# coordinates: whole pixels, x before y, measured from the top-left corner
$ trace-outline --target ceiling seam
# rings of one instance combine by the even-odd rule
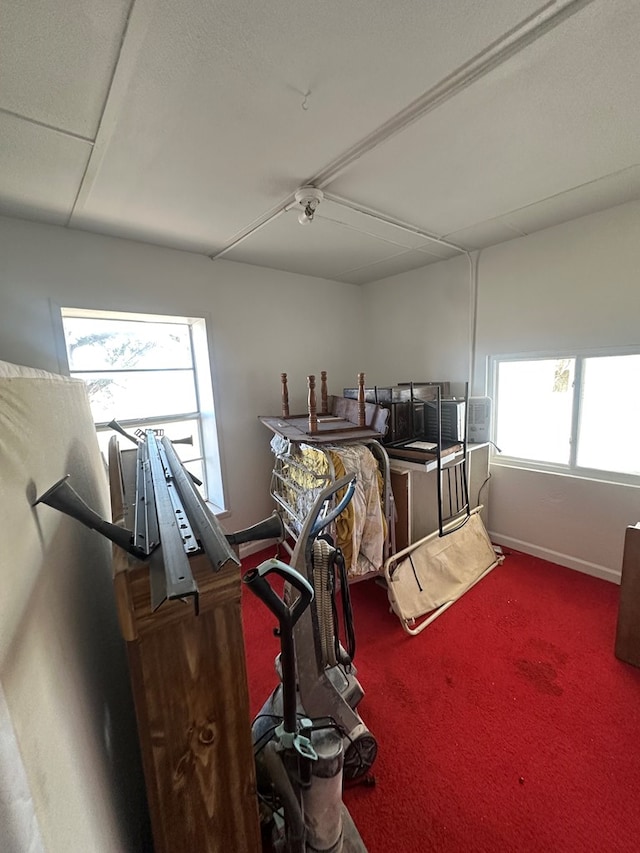
[[[406,107],[311,178],[307,183],[322,188],[332,181],[347,168],[365,154],[378,147],[477,81],[585,7],[595,0],[566,0],[560,6],[556,0],[551,0],[545,6],[505,33]]]
[[[498,224],[510,230],[514,231],[514,236],[528,236],[517,227],[503,220],[503,217],[509,215],[505,213],[483,220],[478,221],[471,224],[446,233],[443,237],[447,239],[463,232],[484,226],[494,224]]]
[[[137,55],[137,48],[145,33],[152,16],[155,0],[132,0],[129,9],[122,33],[118,55],[114,64],[110,81],[98,124],[91,152],[87,160],[70,213],[65,226],[69,227],[79,207],[88,197],[92,183],[105,152],[107,143],[115,124],[114,118],[116,110],[114,104],[120,97],[130,78]]]
[[[373,209],[356,203],[336,195],[325,193],[324,198],[334,203],[389,225],[408,232],[427,240],[438,243],[456,251],[461,254],[468,253],[468,249],[425,231],[413,225],[401,221]],[[233,249],[284,213],[296,206],[295,201],[284,205],[273,212],[269,217],[259,221],[255,227],[245,233],[232,243],[216,253],[207,255],[212,260],[218,259]],[[416,250],[443,260],[447,259],[430,252],[427,248],[421,249],[416,246]],[[386,238],[378,237],[381,241]],[[331,218],[325,216],[326,220]],[[394,241],[388,240],[391,244]]]
[[[367,263],[351,268],[342,271],[336,274],[337,277],[344,276],[363,270],[372,269],[379,265],[398,258],[405,254],[410,254],[412,250],[408,249],[405,251],[396,253],[380,260]],[[445,260],[441,258],[440,260]]]
[[[323,188],[364,155],[370,152],[496,68],[595,0],[551,0],[547,4],[496,39],[486,48],[446,77],[405,108],[337,158],[302,184]],[[216,260],[235,248],[286,210],[294,201],[294,195],[290,194],[283,202],[234,235],[224,247],[209,254],[210,259]],[[451,245],[460,252],[467,252],[461,247]],[[428,239],[443,240],[424,233]]]
[[[10,116],[61,135],[67,137],[86,143],[92,146],[94,144],[94,140],[81,134],[58,127],[5,108],[0,107],[0,113]]]
[[[596,184],[609,178],[620,176],[629,171],[640,168],[640,162],[590,180],[549,196],[544,197],[527,205],[515,208],[488,219],[482,220],[446,233],[442,235],[443,239],[447,240],[462,232],[494,223],[500,224],[513,231],[520,236],[529,236],[530,233],[508,221],[508,217],[525,211],[536,206],[571,194],[580,189]],[[416,251],[429,251],[416,246]],[[331,198],[330,193],[325,193],[326,198]]]
[[[622,175],[629,170],[636,169],[640,166],[640,163],[636,163],[619,170],[609,173],[583,183],[546,197],[531,203],[502,214],[498,218],[502,219],[519,213],[549,201],[560,198],[576,191],[616,176]],[[517,230],[515,226],[507,222],[504,223]],[[528,232],[522,232],[522,236],[528,236]]]
[[[319,212],[315,214],[319,219],[323,219],[339,225],[345,228],[370,237],[397,247],[405,251],[411,251],[420,249],[420,247],[409,246],[403,243],[397,242],[390,238],[374,233],[363,228],[359,228],[351,223],[344,222],[329,215]],[[424,247],[420,250],[436,258],[443,259],[442,256],[436,255]]]
[[[447,240],[441,236],[433,234],[410,223],[405,222],[367,206],[358,204],[343,197],[330,193],[325,193],[324,197],[328,200],[353,210],[365,216],[370,216],[378,221],[383,222],[423,238],[443,245],[460,253],[465,253],[469,250],[464,247]]]
[[[520,228],[505,220],[504,215],[497,218],[502,225],[514,231],[517,235],[522,236],[527,236],[527,233]]]

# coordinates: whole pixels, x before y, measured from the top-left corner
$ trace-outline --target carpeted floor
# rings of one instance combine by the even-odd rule
[[[619,587],[525,555],[514,553],[417,637],[407,635],[389,609],[385,590],[371,580],[351,586],[358,646],[355,665],[366,695],[357,709],[380,745],[373,769],[377,786],[348,788],[343,797],[370,853],[407,849],[443,853],[535,853],[636,853],[640,848],[640,670],[618,661],[613,654]],[[274,620],[264,606],[244,590],[243,609],[252,711],[256,714],[277,680],[272,664],[280,646],[273,634]],[[262,553],[244,564],[243,570],[273,553]]]

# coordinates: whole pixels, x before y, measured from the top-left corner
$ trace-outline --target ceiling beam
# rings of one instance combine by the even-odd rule
[[[541,9],[504,34],[482,51],[434,86],[311,178],[307,183],[322,189],[334,180],[344,171],[363,156],[389,140],[485,76],[585,7],[591,4],[594,0],[552,0]]]
[[[482,51],[438,83],[386,122],[346,151],[302,184],[323,189],[358,160],[452,98],[593,2],[595,0],[551,0],[547,4],[497,39]],[[295,197],[293,191],[282,203],[266,212],[252,223],[232,237],[223,248],[210,255],[214,260],[223,256],[294,205]],[[395,221],[381,213],[369,210],[368,215],[376,216],[397,227],[405,227],[417,234],[463,253],[467,250],[408,224]],[[334,195],[333,200],[344,205],[355,205]],[[363,208],[359,211],[366,214],[367,210]]]

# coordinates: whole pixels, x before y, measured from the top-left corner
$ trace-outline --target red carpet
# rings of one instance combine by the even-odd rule
[[[378,784],[372,788],[360,786],[346,790],[344,799],[370,853],[410,850],[444,853],[494,853],[546,851],[560,853],[636,853],[640,848],[640,670],[618,661],[613,654],[619,587],[522,554],[513,554],[417,637],[407,636],[388,607],[386,592],[371,580],[351,587],[358,646],[355,665],[366,695],[357,709],[380,744],[373,770]],[[252,712],[256,714],[277,681],[272,664],[280,646],[271,632],[275,621],[260,602],[245,591],[243,606]],[[246,561],[244,569],[273,554],[265,552]]]

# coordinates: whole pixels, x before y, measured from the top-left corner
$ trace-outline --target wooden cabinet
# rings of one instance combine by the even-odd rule
[[[619,604],[615,649],[615,653],[618,658],[640,668],[640,523],[633,526],[626,527]]]
[[[165,601],[155,612],[151,609],[148,564],[132,558],[114,545],[114,581],[121,628],[126,641],[152,827],[155,853],[190,851],[201,853],[259,853],[261,847],[241,613],[241,581],[239,568],[231,563],[217,572],[203,553],[188,558],[199,589],[199,612],[196,616],[193,599]],[[132,465],[136,450],[122,452],[122,480],[126,495],[135,494]],[[131,528],[131,505],[113,493],[119,478],[111,475],[112,505],[122,505],[125,526]]]
[[[433,461],[428,464],[390,459],[391,482],[397,513],[395,548],[397,552],[437,530],[439,526],[438,517],[437,464]],[[485,518],[488,494],[489,460],[489,445],[485,444],[469,445],[467,462],[469,489],[469,498],[471,510],[481,504],[485,507],[481,514]]]

